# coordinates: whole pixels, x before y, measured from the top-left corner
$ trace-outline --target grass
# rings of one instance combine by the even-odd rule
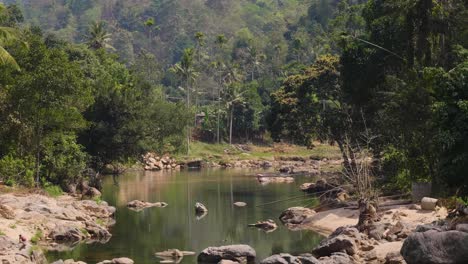
[[[62,195],[63,193],[63,191],[60,186],[54,185],[46,185],[44,189],[47,194],[52,197],[58,197]]]
[[[42,230],[38,229],[34,235],[30,240],[32,244],[36,244],[42,239],[43,235]]]
[[[0,236],[5,236],[6,235],[1,229],[0,232]]]
[[[17,225],[16,227],[16,224],[12,224],[8,226],[12,229],[16,229]]]
[[[338,147],[317,143],[313,149],[308,149],[302,146],[283,144],[275,144],[271,146],[245,145],[248,150],[246,151],[235,146],[239,145],[219,144],[212,144],[200,142],[192,142],[190,146],[190,155],[179,155],[175,158],[181,160],[202,159],[208,161],[213,161],[217,162],[221,161],[240,160],[272,160],[276,157],[289,157],[293,156],[308,157],[312,157],[316,159],[321,159],[325,158],[330,159],[340,159],[341,155]]]
[[[92,199],[94,200],[93,201],[97,202],[95,203],[99,205],[103,202],[103,201],[101,197],[96,197]]]

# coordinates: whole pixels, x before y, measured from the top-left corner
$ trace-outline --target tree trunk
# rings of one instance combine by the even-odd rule
[[[232,145],[232,134],[233,118],[233,113],[234,107],[231,107],[230,112],[230,123],[229,127],[230,125],[229,140],[229,144]]]

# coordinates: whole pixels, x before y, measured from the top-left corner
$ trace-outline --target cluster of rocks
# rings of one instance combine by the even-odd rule
[[[444,263],[466,263],[468,259],[468,206],[459,204],[456,209],[450,212],[446,220],[433,222],[433,224],[421,225],[416,228],[415,232],[410,234],[405,240],[401,249],[401,254],[408,264],[417,263],[425,263],[429,264]],[[427,198],[425,201],[429,201]],[[424,205],[426,208],[428,205]],[[436,202],[432,200],[431,202]]]
[[[32,255],[28,254],[32,247],[34,242],[49,250],[62,250],[82,241],[89,243],[106,243],[111,236],[107,228],[115,223],[113,216],[116,209],[105,202],[98,202],[90,200],[77,200],[69,196],[65,196],[55,199],[37,194],[21,196],[15,196],[11,194],[0,195],[1,210],[1,226],[6,235],[0,237],[0,262],[5,263],[41,263],[36,260],[31,260]],[[40,253],[34,255],[35,258],[40,258]],[[15,228],[4,228],[9,226],[15,226]]]
[[[148,153],[142,156],[143,161],[144,165],[144,169],[148,171],[173,170],[179,170],[181,167],[174,158],[167,156],[160,156],[155,153],[151,152],[148,152]]]

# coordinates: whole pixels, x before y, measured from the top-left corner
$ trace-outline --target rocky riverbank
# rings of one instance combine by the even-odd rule
[[[417,260],[408,263],[459,263],[457,262],[427,262],[427,258],[423,258],[425,262],[418,262],[423,255],[427,255],[429,252],[421,253],[428,246],[420,244],[431,234],[419,234],[422,230],[435,230],[442,232],[441,228],[433,227],[434,223],[442,223],[447,216],[447,209],[438,207],[433,210],[421,210],[421,206],[414,204],[389,206],[384,208],[378,212],[381,220],[374,224],[374,228],[368,232],[361,233],[354,226],[358,223],[359,211],[355,209],[340,208],[319,212],[304,208],[297,207],[289,208],[280,216],[280,220],[291,229],[313,230],[327,236],[312,252],[316,258],[326,257],[330,258],[327,263],[375,263],[400,264],[407,263],[403,257],[405,244],[412,246],[419,244],[419,249],[410,249],[413,253],[407,255]],[[303,263],[291,261],[278,261],[274,262],[270,260],[261,263]],[[439,244],[443,244],[444,234],[432,234],[432,236],[438,236]],[[459,234],[455,234],[456,238],[460,239]],[[275,259],[282,258],[276,254]],[[459,229],[465,227],[459,225]],[[457,247],[453,245],[447,248]],[[291,257],[286,255],[287,259]]]
[[[84,242],[89,243],[105,243],[110,239],[111,235],[108,228],[115,223],[113,216],[116,209],[103,201],[81,200],[71,196],[64,195],[57,198],[53,198],[38,194],[25,194],[0,194],[0,263],[47,263],[41,250],[66,250],[78,243]]]

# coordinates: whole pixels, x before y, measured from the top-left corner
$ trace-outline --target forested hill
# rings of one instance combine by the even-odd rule
[[[39,26],[47,32],[53,32],[62,38],[74,42],[84,42],[90,24],[95,21],[106,21],[107,29],[112,35],[112,45],[125,61],[132,62],[141,51],[148,51],[156,55],[159,61],[170,65],[178,61],[184,49],[196,45],[195,34],[201,32],[205,33],[207,46],[212,46],[217,35],[223,34],[233,44],[236,39],[255,39],[255,45],[271,58],[281,47],[281,57],[294,56],[287,46],[292,43],[310,43],[305,47],[300,47],[303,54],[310,54],[312,50],[310,30],[305,28],[307,17],[315,19],[323,26],[328,17],[332,16],[332,8],[338,1],[321,0],[316,2],[308,0],[181,0],[134,0],[128,1],[100,0],[3,0],[7,4],[17,4],[23,13],[27,23]],[[318,33],[323,29],[315,28]],[[313,8],[308,12],[312,4]]]

